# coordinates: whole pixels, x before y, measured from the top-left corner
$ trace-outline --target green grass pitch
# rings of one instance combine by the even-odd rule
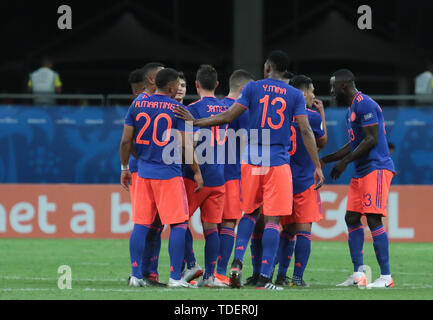
[[[365,300],[433,299],[433,243],[390,243],[391,269],[396,287],[389,289],[361,290],[355,287],[345,288],[338,288],[334,285],[343,281],[353,271],[346,242],[313,242],[311,255],[304,279],[312,286],[308,288],[286,288],[282,291],[272,292],[243,287],[239,289],[221,288],[180,289],[160,288],[133,288],[126,286],[126,280],[130,272],[128,240],[14,239],[0,239],[1,252],[0,267],[0,299],[133,299],[156,300],[273,300],[331,300],[336,299]],[[58,289],[58,268],[62,265],[69,265],[72,271],[72,290],[62,290]],[[159,269],[161,282],[167,282],[169,274],[168,241],[163,241],[161,251]],[[365,263],[371,267],[373,280],[379,276],[379,270],[371,242],[366,242],[364,246]],[[195,241],[194,246],[197,259],[200,265],[204,266],[203,251],[204,241]],[[251,275],[250,253],[248,248],[244,260],[243,280]],[[293,271],[293,260],[288,275]]]

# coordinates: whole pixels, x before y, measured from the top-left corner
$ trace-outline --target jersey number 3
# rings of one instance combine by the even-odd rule
[[[272,107],[278,103],[281,103],[281,107],[275,111],[280,116],[280,120],[278,124],[274,124],[272,121],[272,117],[267,117],[267,113],[269,102],[269,95],[265,95],[259,102],[264,104],[263,109],[261,125],[262,129],[263,128],[267,122],[268,126],[273,129],[280,129],[282,126],[284,122],[285,117],[283,112],[286,108],[286,102],[283,98],[279,97],[274,98],[271,102]]]

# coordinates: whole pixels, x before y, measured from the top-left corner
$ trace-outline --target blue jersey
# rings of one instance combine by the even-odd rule
[[[385,124],[382,112],[382,110],[378,104],[368,96],[359,92],[358,92],[347,112],[346,117],[348,129],[351,151],[354,151],[365,137],[365,135],[362,128],[367,126],[378,125],[378,141],[376,146],[370,150],[370,151],[354,161],[355,169],[355,173],[354,178],[359,178],[364,176],[375,170],[382,169],[387,169],[395,173],[394,165],[390,155],[386,137]]]
[[[137,172],[138,170],[138,160],[132,155],[130,155],[129,164],[129,169],[131,173]],[[144,92],[138,95],[137,98],[148,98],[150,95],[146,92],[144,90]]]
[[[226,145],[225,156],[226,160],[224,170],[225,181],[241,178],[241,156],[242,152],[241,147],[240,138],[236,138],[236,142],[227,141]],[[229,136],[236,133],[241,134],[239,130],[243,129],[246,131],[248,128],[248,109],[235,120],[228,124],[228,130],[233,130],[234,132],[229,133]],[[226,97],[221,101],[229,108],[236,102],[233,98]]]
[[[200,136],[195,151],[200,164],[201,163],[200,158],[205,158],[207,154],[206,147],[210,145],[214,154],[213,159],[209,159],[211,163],[203,163],[199,165],[205,186],[212,187],[224,185],[225,181],[224,176],[224,163],[225,143],[227,139],[226,133],[227,125],[208,128],[202,128],[200,131]],[[203,98],[189,105],[187,109],[196,119],[205,118],[224,112],[228,107],[215,97],[203,97]],[[184,177],[191,179],[193,179],[193,170],[188,166],[184,166]]]
[[[174,142],[174,135],[176,134],[176,130],[181,131],[185,131],[185,122],[175,116],[172,110],[175,106],[182,105],[175,100],[170,98],[166,95],[160,94],[155,94],[149,97],[141,95],[135,99],[129,109],[125,119],[125,125],[131,126],[135,126],[135,140],[136,152],[138,156],[138,174],[141,178],[167,180],[182,175],[181,166],[181,152],[174,152],[175,146],[167,158],[167,152],[164,157],[164,148],[173,146],[173,142],[179,147],[179,144]]]
[[[290,166],[292,171],[293,191],[294,194],[302,193],[304,191],[314,184],[314,175],[315,167],[303,142],[303,141],[298,124],[294,121],[292,125],[291,147],[289,152],[290,156]],[[313,132],[316,139],[323,137],[325,133],[322,124],[322,119],[319,113],[310,109],[307,109],[308,119]]]
[[[291,126],[290,124],[293,117],[302,116],[307,116],[305,100],[301,91],[289,85],[283,81],[269,78],[267,79],[249,82],[243,89],[240,96],[236,102],[249,110],[249,134],[248,157],[248,164],[278,166],[288,164],[290,160],[288,151],[290,146]]]

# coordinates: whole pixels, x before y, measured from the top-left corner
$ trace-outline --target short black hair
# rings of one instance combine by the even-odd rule
[[[180,71],[178,71],[179,78],[185,80],[183,81],[187,82],[186,79],[184,72]]]
[[[138,69],[136,69],[132,71],[129,75],[128,80],[129,84],[131,84],[140,83],[145,81],[144,73],[142,68]]]
[[[291,80],[295,75],[291,72],[287,71],[285,71],[283,75],[283,79],[284,78]]]
[[[288,70],[289,68],[290,61],[288,56],[284,51],[278,50],[273,50],[269,55],[267,59],[268,62],[272,64],[275,70],[279,72],[284,72]]]
[[[395,146],[392,142],[388,142],[388,148],[391,149],[395,149]]]
[[[348,69],[343,69],[345,68],[341,69],[340,69],[334,72],[333,75],[335,77],[335,81],[353,82],[354,84],[355,80],[355,77],[353,73]]]
[[[179,78],[179,74],[178,73],[175,69],[170,68],[166,68],[161,70],[157,73],[155,80],[155,83],[158,89],[164,89],[170,82],[175,81]]]
[[[254,80],[254,77],[247,71],[242,69],[238,69],[233,72],[231,76],[230,75],[229,84],[230,90],[238,90],[245,84],[252,80]]]
[[[313,83],[312,79],[304,75],[296,75],[290,80],[290,84],[294,87],[302,91],[304,90],[308,90],[309,86]]]
[[[208,64],[204,64],[199,67],[199,68],[196,74],[196,79],[205,90],[214,90],[216,87],[218,79],[218,77],[216,69],[212,66]]]
[[[162,63],[158,62],[152,62],[145,64],[142,68],[143,72],[143,76],[146,82],[146,78],[148,77],[149,73],[160,67],[164,68],[164,66]]]

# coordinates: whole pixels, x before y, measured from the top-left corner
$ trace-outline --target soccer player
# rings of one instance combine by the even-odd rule
[[[175,97],[175,100],[183,104],[183,101],[186,94],[186,78],[183,72],[179,72],[179,87]]]
[[[146,250],[143,259],[143,278],[148,285],[161,286],[165,286],[165,284],[159,282],[158,275],[158,262],[161,243],[161,234],[163,230],[163,226],[160,221],[158,213],[155,220],[151,225],[150,230],[146,239]],[[129,81],[132,91],[135,96],[140,96],[144,98],[148,97],[156,91],[155,78],[157,73],[164,68],[164,65],[158,62],[151,62],[146,64],[143,68],[137,69],[132,72],[129,77]],[[134,202],[135,183],[137,175],[138,167],[137,159],[131,153],[129,164],[129,168],[132,175],[130,190],[131,202],[132,208],[134,208]]]
[[[349,163],[354,162],[355,172],[349,187],[345,219],[348,229],[348,241],[350,253],[354,267],[354,272],[346,281],[336,286],[347,286],[356,285],[364,287],[368,283],[362,268],[363,262],[364,229],[360,218],[365,215],[373,238],[373,244],[377,260],[380,266],[381,273],[379,278],[372,283],[368,284],[368,288],[385,288],[394,286],[393,280],[391,276],[389,258],[389,243],[387,234],[382,223],[382,217],[387,217],[387,200],[391,181],[395,171],[393,162],[390,156],[386,138],[384,118],[380,106],[368,96],[360,92],[356,88],[354,75],[350,70],[340,69],[334,73],[330,79],[331,93],[335,97],[338,104],[344,106],[348,106],[346,118],[349,142],[336,152],[325,156],[321,160],[322,166],[331,162],[338,161],[331,171],[332,179],[338,179]]]
[[[292,171],[293,187],[293,215],[282,217],[281,222],[283,229],[280,235],[280,240],[278,254],[279,267],[277,277],[275,284],[307,287],[309,286],[303,279],[304,271],[307,265],[311,249],[311,231],[312,223],[322,220],[320,196],[319,191],[315,190],[314,181],[314,165],[309,156],[300,133],[298,123],[292,122],[292,145],[290,151],[290,166]],[[312,79],[304,75],[297,75],[290,80],[290,84],[303,92],[307,107],[308,120],[313,131],[318,149],[322,149],[327,143],[327,132],[325,115],[322,101],[315,99],[314,90]],[[295,253],[295,265],[292,279],[290,283],[286,275],[293,252]],[[314,106],[318,111],[312,110]]]
[[[215,126],[230,123],[248,109],[250,137],[248,147],[248,163],[241,165],[241,180],[242,208],[245,213],[239,223],[235,247],[234,259],[231,266],[230,277],[230,287],[240,288],[241,284],[242,260],[257,219],[258,214],[257,210],[261,205],[263,209],[265,227],[262,240],[263,249],[261,270],[259,279],[255,288],[269,290],[282,290],[270,282],[270,278],[279,240],[279,224],[281,216],[290,215],[292,211],[292,183],[288,152],[291,134],[290,121],[294,116],[299,126],[305,145],[313,161],[315,168],[314,177],[317,182],[316,189],[323,184],[324,179],[319,160],[315,140],[307,118],[307,113],[305,109],[305,100],[301,92],[282,80],[285,72],[288,68],[289,62],[288,55],[281,51],[273,51],[269,56],[264,65],[264,75],[266,79],[257,81],[251,81],[244,87],[240,96],[228,110],[218,115],[204,119],[195,120],[193,116],[184,108],[176,108],[175,113],[180,117],[186,120],[193,120],[193,125],[198,127]],[[254,128],[257,134],[251,133]],[[257,155],[261,151],[262,157]]]
[[[221,153],[223,156],[225,146],[227,126],[220,127],[215,126],[210,129],[202,130],[197,145],[196,150],[201,150],[200,154],[206,158],[206,163],[200,164],[200,168],[203,175],[204,185],[203,189],[199,193],[194,193],[193,171],[188,167],[185,167],[184,174],[185,186],[187,192],[190,216],[200,207],[202,224],[205,240],[205,270],[202,279],[198,282],[198,286],[205,286],[209,287],[220,286],[225,286],[214,275],[215,267],[219,251],[219,246],[220,242],[218,233],[217,224],[221,223],[224,207],[225,180],[224,179],[224,159],[221,159]],[[210,65],[201,65],[197,72],[195,85],[196,85],[197,92],[201,99],[189,105],[188,110],[194,117],[201,118],[212,117],[226,110],[226,106],[220,100],[215,97],[215,90],[219,83],[217,77],[217,71]],[[186,257],[188,268],[185,272],[184,277],[185,281],[191,281],[198,273],[196,262],[191,263],[191,258]],[[192,250],[192,236],[187,235],[187,240],[190,244],[185,250]],[[213,155],[209,156],[208,151],[209,148],[213,149]],[[192,252],[187,252],[187,255]]]
[[[169,287],[192,287],[181,278],[181,267],[184,254],[185,238],[185,231],[189,216],[188,207],[181,168],[181,159],[179,155],[177,161],[168,165],[163,157],[165,148],[168,144],[176,146],[180,143],[187,154],[193,154],[192,144],[185,144],[185,123],[174,116],[172,109],[180,104],[173,99],[178,89],[179,79],[177,71],[167,68],[157,73],[155,80],[157,91],[150,97],[139,96],[133,103],[126,116],[120,149],[121,165],[122,163],[121,184],[128,191],[131,178],[128,164],[133,139],[136,144],[136,152],[139,158],[138,163],[138,175],[135,187],[133,217],[134,227],[130,237],[130,252],[132,272],[128,282],[130,286],[146,286],[143,276],[142,267],[142,258],[144,254],[147,235],[150,229],[150,225],[155,219],[158,211],[162,224],[170,224],[171,228],[169,243],[170,271]],[[194,173],[193,178],[196,183],[196,191],[200,190],[203,184],[201,173],[195,160],[191,166]],[[176,142],[176,135],[180,136]]]
[[[240,192],[241,164],[241,146],[246,142],[246,138],[238,142],[235,135],[234,139],[225,144],[226,146],[224,171],[225,185],[225,199],[222,220],[219,231],[220,241],[220,245],[217,268],[215,275],[218,279],[224,282],[228,285],[230,280],[226,276],[227,267],[233,248],[235,236],[234,231],[237,222],[242,216]],[[235,70],[232,74],[229,80],[230,92],[222,101],[228,108],[235,102],[244,86],[250,81],[254,80],[252,75],[248,72],[244,70]],[[229,135],[240,134],[239,130],[248,129],[248,111],[244,113],[228,125]]]

